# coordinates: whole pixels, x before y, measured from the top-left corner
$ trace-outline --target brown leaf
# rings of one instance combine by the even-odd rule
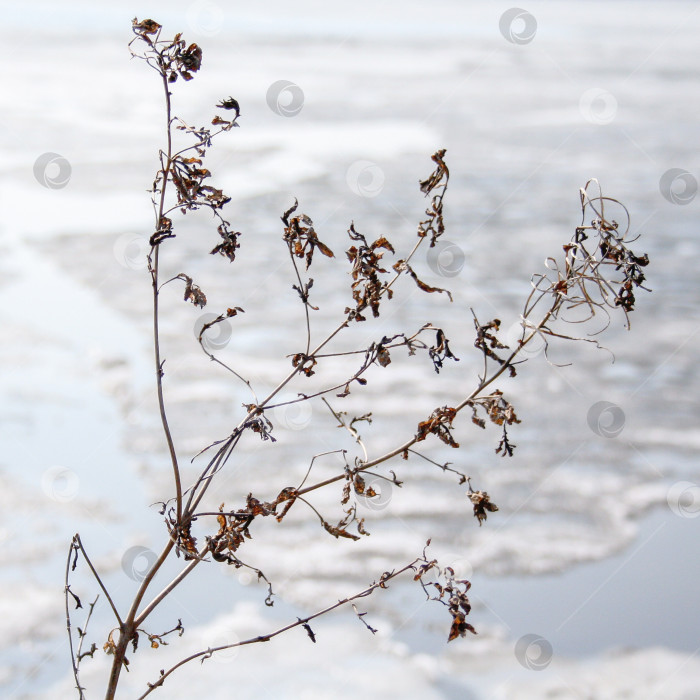
[[[459,444],[454,439],[450,431],[454,419],[457,413],[456,409],[445,406],[434,411],[428,419],[419,423],[416,435],[416,440],[421,441],[425,439],[429,433],[435,434],[440,440],[454,448],[458,448]]]
[[[137,17],[132,20],[132,27],[135,32],[142,34],[155,34],[161,29],[161,25],[151,19],[146,19],[138,23]]]
[[[391,363],[391,359],[389,351],[385,347],[380,347],[377,354],[377,360],[379,364],[383,367],[387,366]]]
[[[331,258],[335,257],[331,249],[321,242],[320,240],[316,239],[315,242],[316,246],[318,247],[322,254],[326,256]]]
[[[473,504],[474,515],[478,520],[480,527],[487,518],[487,512],[495,512],[499,510],[497,506],[493,503],[491,503],[488,493],[484,491],[471,491],[466,493]]]
[[[229,110],[235,110],[235,115],[234,120],[239,117],[240,113],[240,106],[237,100],[232,97],[228,97],[230,98],[222,99],[220,103],[215,106],[218,108]]]
[[[448,639],[448,643],[458,637],[464,637],[468,631],[476,635],[477,633],[473,626],[466,622],[464,615],[460,612],[454,616]]]
[[[350,539],[359,541],[360,537],[347,532],[346,530],[340,527],[330,525],[328,522],[324,521],[322,522],[324,529],[332,535],[337,538],[341,537]]]
[[[442,293],[446,293],[451,302],[453,301],[450,291],[446,289],[436,287],[432,287],[420,280],[415,272],[407,262],[403,260],[399,260],[393,267],[395,271],[400,272],[404,271],[412,277],[421,290],[429,293],[433,293],[437,292]]]
[[[192,278],[182,272],[181,274],[176,277],[184,280],[186,284],[184,295],[184,301],[191,301],[196,306],[203,308],[207,302],[207,298],[198,285],[194,284]]]

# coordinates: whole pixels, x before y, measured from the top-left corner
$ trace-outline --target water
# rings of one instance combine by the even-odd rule
[[[242,105],[241,126],[213,148],[208,166],[229,195],[232,225],[245,233],[234,265],[206,255],[218,238],[207,216],[188,217],[164,256],[165,275],[187,272],[206,290],[211,312],[242,305],[222,357],[250,377],[259,394],[273,387],[303,343],[303,315],[291,289],[294,274],[284,254],[279,217],[296,196],[337,258],[314,262],[314,338],[329,330],[350,298],[344,252],[350,220],[371,239],[387,234],[400,254],[411,247],[425,204],[416,185],[430,170],[429,154],[445,146],[452,177],[446,201],[447,239],[454,246],[457,275],[417,258],[416,271],[428,284],[451,287],[456,301],[418,292],[407,279],[397,286],[397,304],[338,340],[344,349],[431,321],[444,327],[460,360],[435,377],[427,360],[394,353],[391,367],[369,372],[369,385],[336,405],[352,415],[374,408],[373,424],[361,429],[371,457],[403,441],[435,406],[457,402],[470,390],[481,363],[473,349],[471,306],[482,320],[499,316],[507,329],[516,321],[533,272],[568,239],[579,218],[577,189],[594,176],[629,208],[642,252],[649,252],[651,296],[640,292],[630,334],[614,318],[603,342],[616,356],[563,342],[552,348],[553,368],[540,354],[501,386],[523,421],[510,432],[518,450],[511,461],[493,454],[499,433],[462,422],[455,428],[461,451],[431,445],[430,457],[451,461],[491,494],[501,510],[478,529],[461,485],[425,462],[392,465],[407,484],[386,494],[387,508],[363,509],[371,536],[358,543],[338,543],[313,526],[313,513],[294,506],[284,527],[260,522],[247,556],[276,582],[281,599],[271,622],[281,623],[322,601],[360,588],[386,569],[413,558],[431,536],[435,553],[474,581],[476,639],[441,647],[445,622],[407,586],[367,603],[386,635],[371,654],[412,688],[432,697],[541,697],[546,683],[575,682],[591,669],[620,678],[642,667],[635,693],[665,678],[664,697],[680,697],[696,677],[693,597],[698,431],[696,352],[698,313],[696,200],[674,205],[659,191],[662,174],[681,167],[697,179],[697,12],[691,3],[529,4],[538,28],[532,43],[510,44],[497,29],[503,7],[442,1],[427,15],[422,4],[339,5],[321,11],[305,3],[244,12],[209,3],[173,3],[148,10],[172,32],[181,29],[205,48],[203,70],[191,84],[176,86],[175,111],[196,124],[210,118],[213,104],[232,93]],[[20,32],[25,17],[5,7],[6,45],[17,66],[4,74],[0,116],[2,352],[2,444],[5,640],[0,678],[12,698],[67,692],[60,598],[69,537],[78,529],[122,605],[136,586],[119,565],[132,546],[160,547],[163,526],[154,503],[170,494],[170,473],[152,393],[148,276],[142,259],[152,219],[147,193],[162,135],[162,97],[149,70],[126,53],[130,15],[75,3],[32,6],[32,33]],[[192,330],[202,312],[182,303],[180,290],[171,285],[162,294],[168,309],[163,324],[168,409],[177,446],[187,456],[228,432],[251,396],[199,353]],[[280,408],[274,414],[278,444],[244,441],[210,506],[241,504],[249,490],[265,500],[302,479],[313,453],[356,446],[320,403],[306,413]],[[256,629],[256,603],[265,596],[244,577],[210,567],[200,584],[221,594],[193,604],[198,587],[187,588],[152,623],[171,627],[172,617],[186,616],[189,649],[231,615],[235,628]],[[316,675],[331,685],[339,635],[353,664],[367,663],[365,631],[349,615],[327,623],[326,650],[297,659],[293,643],[280,642],[294,685],[269,677],[268,692],[300,698]],[[548,672],[529,676],[512,651],[517,639],[532,632],[547,638],[555,655]],[[65,156],[72,168],[68,187],[50,190],[37,184],[31,166],[46,151]],[[291,119],[272,112],[265,95],[270,84],[291,80],[304,91],[304,108]],[[625,427],[608,439],[589,428],[591,407],[605,400],[621,408]],[[312,503],[331,519],[338,514],[339,490],[319,493]],[[313,467],[318,480],[334,473],[334,456]],[[346,690],[380,696],[356,677]],[[310,388],[314,379],[286,387],[287,397]],[[621,680],[609,683],[609,698],[628,690]],[[249,658],[251,674],[266,661],[256,650]],[[108,617],[99,612],[93,630],[108,628]],[[99,688],[101,660],[90,678]]]

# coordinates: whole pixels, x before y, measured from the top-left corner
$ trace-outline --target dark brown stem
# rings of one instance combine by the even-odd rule
[[[160,351],[159,326],[159,286],[158,282],[159,264],[159,244],[152,249],[149,265],[152,279],[153,297],[153,330],[157,393],[162,426],[171,460],[176,493],[176,503],[177,523],[181,523],[182,511],[182,490],[180,473],[176,451],[169,426],[164,401],[162,380],[163,374],[163,362]],[[126,620],[119,625],[119,640],[116,646],[106,693],[105,700],[114,700],[122,667],[125,661],[127,648],[136,630],[135,618],[140,604],[153,578],[167,558],[174,544],[170,539],[162,553],[140,585]],[[163,167],[159,207],[156,216],[156,230],[159,229],[165,206],[165,197],[172,160],[172,131],[171,96],[165,70],[161,59],[159,65],[165,96],[167,125],[166,130],[167,142],[166,161]]]
[[[82,554],[95,579],[105,595],[108,601],[119,624],[123,623],[122,622],[121,618],[113,601],[110,595],[100,577],[89,558],[80,538],[80,537],[77,533],[73,539],[73,546],[81,551]]]
[[[164,401],[162,381],[163,375],[163,361],[161,360],[159,330],[159,286],[158,282],[159,266],[159,252],[160,246],[156,245],[153,254],[153,261],[151,270],[153,291],[153,321],[154,349],[159,410],[163,429],[171,460],[176,493],[176,522],[180,524],[182,513],[182,490],[180,473],[177,456],[169,426]],[[172,162],[172,129],[171,96],[164,68],[161,73],[165,97],[167,126],[166,130],[167,144],[166,159],[161,186],[160,199],[157,215],[156,230],[160,229],[160,223],[163,216],[168,179]]]
[[[69,593],[70,595],[69,579],[71,567],[71,561],[75,555],[78,546],[76,542],[78,535],[75,535],[71,543],[67,559],[65,577],[65,600],[66,622],[70,653],[73,673],[76,685],[79,692],[79,700],[84,700],[85,696],[79,680],[79,661],[76,657],[74,649],[71,627]]]

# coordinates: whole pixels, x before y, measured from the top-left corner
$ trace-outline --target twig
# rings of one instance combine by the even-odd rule
[[[177,669],[193,660],[200,658],[204,660],[210,657],[215,653],[228,649],[269,641],[275,637],[294,628],[307,625],[311,621],[358,599],[369,596],[378,588],[386,588],[387,583],[409,570],[415,571],[418,563],[426,560],[418,558],[400,569],[390,572],[386,572],[380,577],[379,581],[372,584],[362,591],[354,595],[347,597],[316,612],[304,618],[299,618],[295,621],[272,632],[264,635],[260,635],[235,643],[209,648],[195,653],[185,658],[160,675],[157,681],[149,684],[149,689],[137,698],[142,700],[164,683],[165,679],[171,675]]]

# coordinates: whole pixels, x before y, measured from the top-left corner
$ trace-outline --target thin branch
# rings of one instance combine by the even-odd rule
[[[122,625],[122,620],[118,612],[115,604],[105,586],[101,578],[89,558],[80,538],[79,534],[76,534],[73,539],[74,546],[76,546],[81,552],[93,575],[106,597],[119,624]]]
[[[353,437],[362,450],[364,455],[365,462],[367,461],[368,457],[366,448],[358,431],[353,426],[353,422],[349,425],[345,422],[341,415],[334,410],[325,398],[321,399],[326,405],[331,413],[339,423],[339,427],[344,427]],[[367,419],[371,422],[371,419]]]
[[[84,689],[80,684],[79,677],[79,662],[76,658],[73,643],[71,625],[69,595],[71,595],[76,603],[76,607],[82,607],[79,598],[70,591],[69,579],[71,568],[71,559],[77,556],[78,547],[76,543],[77,533],[71,542],[66,563],[65,580],[65,587],[64,591],[65,599],[66,624],[68,637],[72,668],[77,690],[79,691],[79,700],[85,700]],[[75,559],[74,561],[73,568],[75,567]]]
[[[260,635],[236,643],[209,648],[193,654],[183,659],[162,674],[156,682],[150,683],[147,691],[139,696],[137,700],[142,700],[159,687],[163,685],[164,681],[175,671],[182,666],[198,658],[203,661],[211,657],[214,653],[233,648],[269,641],[275,637],[289,630],[306,625],[311,621],[356,600],[369,596],[378,588],[387,588],[386,584],[393,579],[410,570],[415,571],[418,563],[426,560],[418,558],[400,569],[390,572],[386,572],[380,577],[379,582],[375,582],[359,593],[345,598],[318,611],[304,618],[299,618],[295,621],[272,632],[264,635]]]

